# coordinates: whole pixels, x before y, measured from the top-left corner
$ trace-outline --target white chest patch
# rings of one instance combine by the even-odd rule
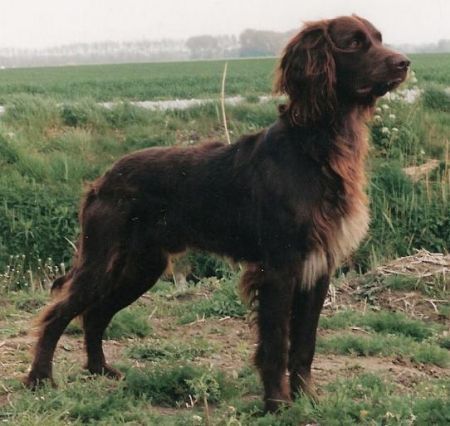
[[[319,278],[326,274],[330,274],[357,248],[367,232],[369,224],[369,212],[367,206],[361,203],[354,209],[353,213],[342,218],[333,236],[329,239],[327,247],[315,249],[308,254],[302,264],[301,277],[301,286],[305,289],[311,289]]]
[[[339,266],[353,251],[357,249],[362,240],[365,236],[367,232],[370,220],[369,213],[367,206],[361,203],[352,215],[342,218],[340,228],[336,234],[336,237],[330,243],[329,250],[333,260],[332,268]]]

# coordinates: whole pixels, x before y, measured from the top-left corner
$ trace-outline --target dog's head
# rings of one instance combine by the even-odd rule
[[[274,88],[276,92],[285,93],[289,96],[289,110],[293,121],[297,124],[304,124],[333,119],[338,105],[357,105],[372,106],[377,98],[392,90],[405,80],[410,62],[407,57],[383,46],[381,33],[368,21],[356,16],[351,16],[309,23],[289,42],[285,49],[279,64]]]

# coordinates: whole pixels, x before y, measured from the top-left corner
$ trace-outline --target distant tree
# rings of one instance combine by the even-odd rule
[[[263,31],[251,29],[248,29],[241,33],[239,38],[240,42],[240,55],[244,57],[253,56],[275,56],[279,54],[283,46],[286,42],[291,32],[287,33],[283,33],[271,31]]]
[[[191,36],[186,42],[186,46],[191,52],[191,58],[211,58],[217,56],[217,52],[219,47],[219,42],[218,38],[210,35]]]
[[[239,49],[240,47],[238,39],[233,35],[222,35],[217,37],[218,43],[219,44],[217,53],[219,57],[235,57],[239,56]]]
[[[437,45],[437,51],[440,52],[450,52],[450,39],[440,39]]]

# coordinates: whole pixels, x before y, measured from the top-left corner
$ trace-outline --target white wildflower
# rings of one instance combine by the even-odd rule
[[[382,122],[382,117],[379,115],[375,115],[374,118],[374,123],[379,124],[383,123]]]
[[[381,107],[385,110],[386,110],[390,109],[389,105],[385,104],[384,103]]]
[[[394,114],[389,114],[389,119],[391,120],[395,120],[396,119],[396,115]]]
[[[392,129],[392,133],[398,133],[399,131],[399,129],[395,127],[393,128]]]
[[[390,131],[388,127],[384,127],[381,129],[381,133],[385,135],[389,135],[390,133]]]
[[[193,415],[192,418],[193,423],[196,424],[200,424],[198,425],[202,424],[202,419],[201,417],[197,415]]]
[[[382,110],[380,107],[376,107],[375,110],[375,111],[377,114],[381,114]]]

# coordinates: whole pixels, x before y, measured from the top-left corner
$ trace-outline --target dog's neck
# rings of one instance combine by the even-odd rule
[[[371,117],[373,108],[362,106],[343,107],[332,119],[325,117],[320,121],[299,126],[291,121],[287,107],[282,105],[279,109],[280,111],[280,119],[293,131],[295,143],[299,145],[302,150],[313,159],[321,164],[328,164],[333,161],[332,159],[337,156],[341,159],[352,159],[358,164],[365,159],[367,151],[367,128],[366,124]]]
[[[366,109],[354,109],[342,120],[341,125],[334,127],[334,134],[329,149],[327,161],[329,168],[342,179],[343,191],[346,197],[354,198],[354,196],[366,198],[362,194],[366,182],[365,175],[365,162],[368,150],[368,129],[366,123],[368,117],[368,113]]]
[[[298,126],[289,121],[289,125],[294,133],[294,143],[298,145],[303,152],[317,162],[323,168],[324,172],[339,178],[341,189],[342,209],[350,213],[353,208],[354,203],[348,203],[344,200],[357,200],[356,204],[367,203],[364,187],[366,183],[365,172],[365,162],[368,150],[368,132],[367,123],[371,115],[372,108],[357,106],[350,108],[342,108],[341,112],[331,121],[323,121],[320,125]],[[282,114],[281,118],[285,123],[288,117]]]

